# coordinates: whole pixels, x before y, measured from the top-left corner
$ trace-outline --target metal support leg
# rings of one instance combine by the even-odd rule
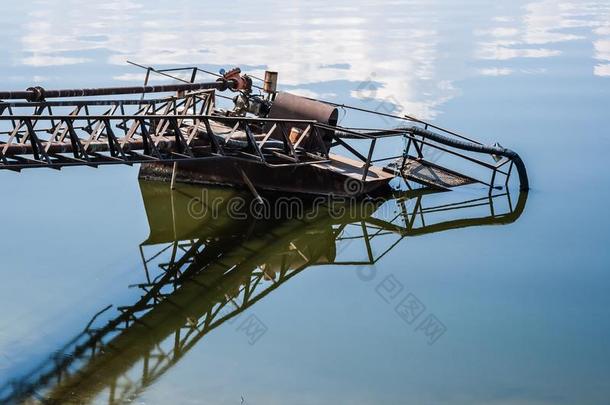
[[[173,164],[173,168],[171,180],[171,184],[170,186],[171,190],[175,190],[175,186],[176,178],[177,174],[178,162],[174,162]]]
[[[259,194],[250,180],[246,174],[242,169],[239,169],[243,178],[244,182],[252,193],[256,199],[259,203],[263,204],[264,202],[262,198]]]

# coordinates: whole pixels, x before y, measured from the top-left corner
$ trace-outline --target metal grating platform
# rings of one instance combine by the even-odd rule
[[[471,184],[479,182],[472,178],[453,171],[424,160],[408,157],[404,159],[402,158],[389,165],[386,169],[404,178],[404,179],[413,181],[426,186],[437,188],[446,189]]]

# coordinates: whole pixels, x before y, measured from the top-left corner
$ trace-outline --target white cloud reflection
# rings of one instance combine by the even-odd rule
[[[595,51],[596,55],[596,59],[603,61],[610,61],[610,38],[607,38],[607,39],[595,41],[594,44]]]
[[[512,69],[508,68],[484,68],[478,70],[478,73],[485,76],[504,76],[509,75],[514,72],[513,71]]]
[[[22,59],[22,63],[25,65],[40,67],[47,66],[56,66],[78,64],[85,63],[93,60],[88,58],[74,57],[67,57],[39,54],[33,56],[27,57]]]
[[[228,8],[190,0],[175,0],[170,8],[161,1],[113,0],[97,3],[72,0],[37,0],[33,5],[23,29],[18,63],[36,67],[70,65],[94,62],[111,65],[115,80],[135,80],[138,76],[126,66],[124,71],[116,72],[129,60],[152,65],[236,65],[261,67],[249,73],[260,74],[266,68],[279,71],[281,83],[298,89],[301,93],[315,96],[332,95],[325,84],[337,82],[352,88],[339,91],[332,88],[332,93],[357,95],[356,88],[374,73],[377,86],[376,99],[391,100],[412,114],[424,118],[432,118],[438,114],[442,105],[460,93],[453,83],[468,76],[469,69],[463,55],[473,54],[485,64],[502,60],[502,66],[474,67],[475,74],[494,76],[538,72],[538,68],[526,69],[512,66],[507,62],[520,58],[536,60],[563,55],[558,44],[585,38],[581,29],[587,28],[601,37],[595,43],[595,57],[601,62],[593,73],[604,76],[607,69],[608,41],[604,38],[610,31],[607,8],[597,2],[552,1],[546,0],[532,2],[519,9],[515,15],[493,15],[494,7],[486,11],[491,27],[474,27],[475,43],[471,40],[472,28],[455,21],[451,11],[444,0],[381,3],[365,2],[357,6],[346,0],[330,3],[317,0],[305,3],[270,1],[253,4],[239,1]]]
[[[438,28],[448,21],[421,18],[420,13],[427,13],[429,9],[449,17],[440,3],[419,1],[409,3],[395,2],[391,4],[365,3],[357,7],[348,1],[329,3],[318,1],[302,4],[277,2],[254,4],[239,2],[233,6],[241,9],[237,22],[233,9],[184,0],[176,0],[172,8],[163,8],[159,2],[124,1],[117,0],[97,4],[72,0],[39,0],[36,4],[24,29],[22,40],[24,55],[19,62],[29,66],[66,65],[96,61],[103,55],[103,63],[124,66],[126,59],[149,65],[178,65],[191,64],[259,66],[258,74],[266,67],[279,71],[282,84],[296,87],[310,95],[330,94],[326,90],[320,93],[312,88],[328,82],[341,81],[354,89],[374,72],[378,83],[377,98],[393,100],[414,115],[430,118],[438,113],[438,107],[457,93],[451,83],[462,75],[454,69],[453,75],[447,75],[439,66],[443,52]],[[127,66],[125,73],[113,75],[118,80],[131,80]]]
[[[598,76],[606,76],[610,77],[610,64],[599,64],[594,67],[594,74]]]
[[[517,58],[528,58],[532,59],[562,56],[564,50],[561,45],[567,42],[589,40],[590,35],[610,35],[610,3],[603,1],[566,1],[542,0],[528,3],[522,9],[522,16],[516,19],[503,16],[496,17],[492,19],[494,26],[485,30],[479,30],[474,33],[482,38],[477,47],[475,55],[478,59],[487,60],[506,61]],[[608,60],[608,43],[604,40],[593,40],[595,51],[594,58],[600,60]],[[509,74],[516,72],[525,72],[521,69],[496,68],[496,73]],[[594,74],[599,75],[606,71],[603,65],[597,65],[594,69]],[[478,70],[482,74],[490,74],[494,72],[493,68]]]

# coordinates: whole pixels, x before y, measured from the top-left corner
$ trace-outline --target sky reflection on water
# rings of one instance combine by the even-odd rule
[[[305,5],[270,2],[235,4],[243,12],[235,18],[232,9],[202,4],[193,5],[185,0],[172,3],[174,7],[164,7],[163,2],[111,1],[97,4],[74,1],[36,1],[26,15],[21,28],[24,35],[19,38],[21,51],[12,58],[12,64],[36,67],[52,73],[52,66],[109,64],[126,72],[112,76],[119,80],[141,79],[144,75],[127,72],[126,59],[152,65],[214,65],[241,64],[260,74],[265,67],[282,72],[282,84],[293,86],[302,93],[333,98],[339,92],[321,84],[339,81],[352,83],[351,96],[359,96],[352,91],[360,81],[373,80],[379,87],[376,98],[392,99],[407,111],[423,118],[434,118],[443,104],[460,94],[455,82],[474,75],[539,74],[545,72],[553,62],[523,63],[523,59],[545,59],[568,55],[573,51],[561,49],[564,44],[580,42],[579,50],[593,46],[591,72],[600,76],[608,75],[610,6],[605,2],[562,2],[548,1],[481,7],[477,1],[458,7],[449,1],[366,3],[357,6],[349,2],[309,2]],[[475,17],[467,24],[458,23],[471,15]],[[509,62],[518,59],[517,67]]]
[[[610,255],[608,248],[610,178],[607,163],[610,93],[610,5],[609,1],[460,2],[335,2],[237,2],[228,7],[197,1],[108,1],[101,3],[54,0],[4,4],[0,19],[5,28],[0,69],[4,89],[21,89],[37,84],[50,88],[141,82],[142,72],[125,64],[126,60],[159,66],[195,64],[212,69],[238,64],[255,75],[267,68],[279,70],[281,85],[293,92],[376,108],[393,108],[465,131],[489,143],[497,141],[520,152],[527,163],[533,186],[525,213],[516,223],[503,227],[456,230],[414,238],[396,248],[373,268],[381,275],[394,274],[447,324],[448,334],[431,348],[397,322],[393,312],[353,270],[323,268],[307,271],[257,304],[254,311],[270,328],[264,339],[254,349],[231,328],[218,328],[138,398],[146,403],[238,403],[242,394],[248,403],[492,403],[496,404],[607,403],[610,356],[608,306]],[[92,315],[110,303],[132,302],[136,294],[126,286],[141,280],[139,245],[149,234],[148,224],[136,179],[137,167],[80,169],[51,172],[0,173],[5,195],[0,204],[3,213],[3,281],[0,291],[0,382],[15,378],[41,362],[86,325]]]

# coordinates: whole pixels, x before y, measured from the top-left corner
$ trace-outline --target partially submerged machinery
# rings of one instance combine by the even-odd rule
[[[144,86],[69,90],[48,90],[38,87],[18,92],[0,92],[0,152],[0,169],[16,171],[31,168],[140,164],[141,189],[150,227],[150,236],[141,246],[145,275],[141,283],[131,287],[141,291],[136,301],[113,309],[109,305],[93,317],[83,330],[31,372],[0,385],[0,403],[85,403],[106,397],[109,404],[130,402],[187,354],[206,335],[225,322],[235,318],[305,269],[315,266],[371,266],[407,237],[472,226],[508,224],[520,218],[528,193],[522,192],[514,202],[507,188],[513,172],[517,172],[521,191],[529,189],[526,168],[517,153],[499,146],[490,146],[412,117],[394,115],[312,99],[277,91],[277,73],[267,72],[260,87],[238,69],[222,73],[212,82],[197,82],[198,68],[159,70],[148,67]],[[188,206],[203,194],[200,187],[180,184],[174,191],[162,183],[147,180],[226,185],[242,188],[259,199],[259,192],[266,191],[312,196],[356,197],[338,203],[355,204],[360,209],[337,216],[333,206],[315,205],[312,214],[288,218],[278,215],[267,222],[253,217],[249,211],[241,221],[221,210],[219,215],[197,217]],[[435,192],[468,185],[485,186],[486,196],[430,205],[423,202]],[[396,124],[388,128],[365,128],[340,124],[340,110],[387,118]],[[341,244],[361,242],[365,260],[344,260]],[[210,198],[230,202],[229,189],[204,189]],[[153,73],[183,82],[178,84],[150,85]],[[218,102],[228,92],[232,92],[230,108],[222,108]],[[388,218],[378,214],[385,205],[392,205],[393,215]],[[393,192],[395,178],[409,189]],[[448,157],[451,168],[436,161],[439,154]],[[392,243],[380,242],[385,234],[397,237]],[[482,215],[468,216],[472,209],[484,211]],[[188,70],[190,78],[175,75]],[[361,199],[374,194],[383,198]],[[461,195],[440,193],[448,197]]]
[[[65,90],[46,90],[40,87],[14,92],[0,92],[0,167],[14,171],[43,167],[58,169],[68,166],[92,166],[141,163],[140,178],[178,182],[230,185],[247,188],[256,195],[262,190],[309,195],[359,196],[388,193],[392,179],[403,179],[410,188],[414,185],[443,190],[471,184],[483,185],[491,190],[508,185],[512,172],[517,169],[520,190],[527,190],[529,186],[524,164],[516,153],[498,145],[490,146],[409,116],[399,116],[302,97],[277,90],[277,72],[267,72],[261,86],[253,85],[253,77],[242,73],[238,68],[220,74],[215,81],[197,82],[198,68],[158,70],[148,66],[144,86]],[[339,110],[349,111],[343,122],[356,113],[391,119],[396,124],[388,128],[359,128],[339,123]],[[178,80],[178,84],[149,85],[153,73]],[[429,157],[440,153],[454,158],[452,167],[442,166]],[[232,108],[221,108],[216,101],[231,92]],[[189,80],[175,75],[185,70],[191,73]],[[164,98],[159,94],[173,92]]]

